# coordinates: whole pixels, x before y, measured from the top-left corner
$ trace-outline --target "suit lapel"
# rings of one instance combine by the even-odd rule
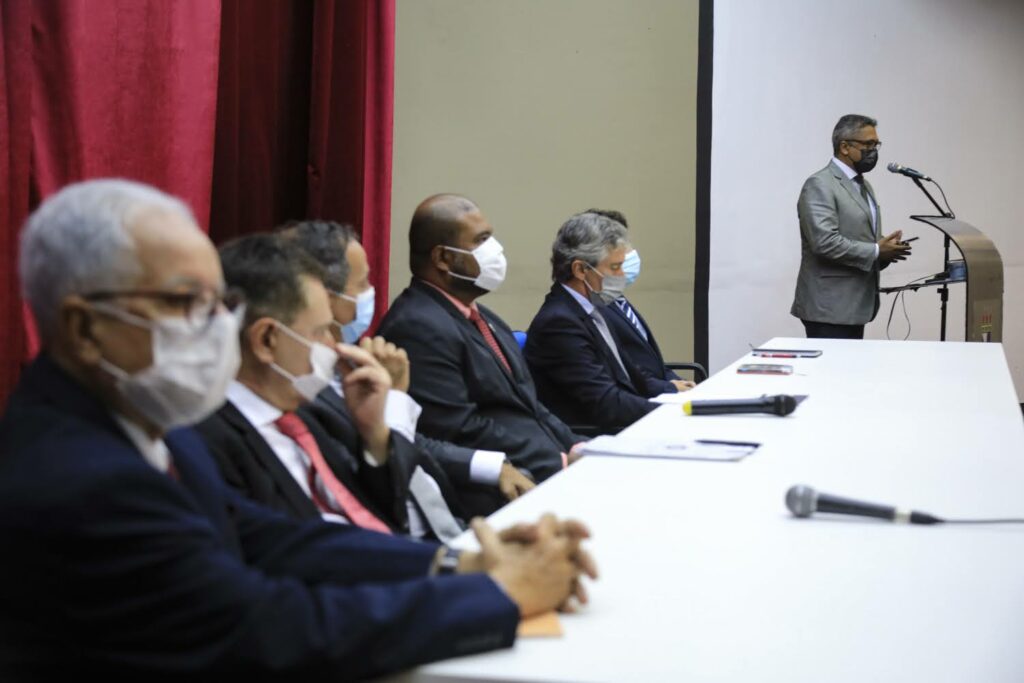
[[[850,197],[864,212],[869,222],[871,221],[871,215],[870,208],[860,191],[858,184],[846,176],[842,169],[838,168],[834,163],[830,162],[830,165],[833,175],[839,183],[846,191]]]
[[[300,487],[253,425],[228,401],[220,410],[221,415],[230,426],[238,432],[256,461],[271,479],[278,493],[296,513],[307,516],[312,512],[317,513],[315,505]]]
[[[575,299],[564,288],[560,283],[555,283],[551,291],[557,296],[561,296],[570,309],[581,321],[604,358],[606,366],[619,383],[633,390],[633,385],[628,376],[624,374],[622,368],[598,329],[597,324]],[[597,309],[597,315],[604,315],[601,309]]]

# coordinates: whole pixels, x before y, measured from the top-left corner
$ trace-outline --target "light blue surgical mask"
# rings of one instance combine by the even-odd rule
[[[335,293],[337,297],[356,303],[356,317],[348,324],[340,325],[343,341],[349,344],[355,344],[359,339],[369,328],[374,317],[375,309],[375,288],[371,287],[354,297],[341,293]]]
[[[641,259],[637,250],[633,249],[626,254],[622,267],[624,273],[626,278],[627,285],[632,285],[637,279],[641,271]]]

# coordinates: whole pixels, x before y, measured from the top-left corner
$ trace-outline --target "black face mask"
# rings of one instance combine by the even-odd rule
[[[872,150],[861,151],[861,159],[853,164],[854,170],[861,174],[869,172],[876,166],[878,159],[878,149],[870,149]]]

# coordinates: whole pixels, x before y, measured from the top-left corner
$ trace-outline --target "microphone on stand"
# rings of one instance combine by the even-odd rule
[[[932,179],[926,175],[914,169],[903,166],[896,162],[890,162],[887,166],[887,168],[890,172],[921,180],[932,181]]]

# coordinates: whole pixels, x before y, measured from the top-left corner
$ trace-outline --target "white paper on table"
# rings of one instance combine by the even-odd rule
[[[587,442],[583,446],[584,455],[605,456],[662,458],[687,460],[738,461],[754,452],[761,444],[749,442],[736,442],[701,440],[671,441],[659,440],[650,440],[604,435]]]
[[[674,393],[664,393],[648,399],[649,401],[660,404],[676,404],[681,405],[692,399],[687,392],[676,392]]]

